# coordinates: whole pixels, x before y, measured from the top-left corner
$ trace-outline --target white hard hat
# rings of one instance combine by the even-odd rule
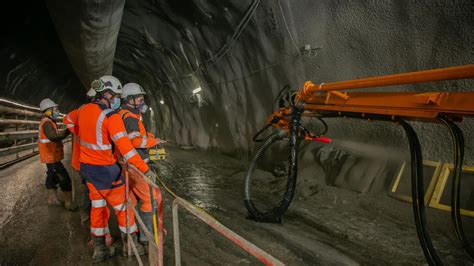
[[[86,94],[87,97],[92,98],[96,96],[96,91],[92,88],[90,88]]]
[[[126,98],[129,96],[135,96],[142,95],[146,95],[146,93],[142,87],[139,84],[135,83],[128,83],[124,85],[122,94],[122,98]]]
[[[41,101],[39,106],[41,111],[43,112],[48,109],[53,107],[57,107],[58,105],[50,99],[48,98],[46,98]]]
[[[121,83],[116,77],[108,75],[104,75],[106,76],[103,76],[97,80],[92,81],[91,86],[96,92],[101,92],[106,90],[110,90],[114,92],[116,94],[121,94],[122,92],[122,85]]]

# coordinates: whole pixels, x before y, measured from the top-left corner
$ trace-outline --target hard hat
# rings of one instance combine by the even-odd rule
[[[39,106],[41,111],[43,112],[48,109],[53,107],[57,107],[58,105],[50,99],[48,98],[46,98],[41,101]]]
[[[92,98],[96,96],[96,91],[92,88],[90,88],[86,94],[87,97]]]
[[[135,96],[142,95],[146,95],[146,93],[142,87],[139,84],[135,83],[128,83],[124,85],[122,94],[122,98],[126,98],[129,96]]]
[[[116,77],[108,75],[104,75],[106,76],[103,76],[97,80],[92,81],[91,86],[96,92],[102,92],[106,90],[110,90],[116,94],[121,94],[122,92],[122,85],[121,83]]]

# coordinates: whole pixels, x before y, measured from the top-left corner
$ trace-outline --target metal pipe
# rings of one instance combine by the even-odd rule
[[[301,100],[306,100],[310,98],[313,93],[320,91],[326,92],[331,91],[353,89],[387,86],[409,84],[438,81],[470,78],[474,78],[474,64],[429,70],[381,76],[352,80],[318,84],[316,85],[310,82],[306,82],[304,88],[298,92],[297,98]]]
[[[27,125],[25,124],[32,125],[39,125],[40,123],[40,121],[29,120],[13,119],[6,119],[0,118],[0,125],[7,125],[11,124],[12,125]],[[57,122],[56,125],[61,126],[65,125],[61,122]]]
[[[5,103],[19,107],[28,109],[40,111],[40,108],[37,107],[24,104],[21,104],[4,98],[0,98],[0,102]]]
[[[35,137],[38,135],[38,130],[26,130],[22,131],[18,131],[4,132],[0,132],[0,141],[4,142],[6,141],[10,141],[17,140],[26,139],[30,138]]]
[[[37,144],[35,141],[34,143],[30,143],[21,145],[4,148],[0,149],[0,156],[9,155],[13,153],[15,153],[33,148],[37,146]]]
[[[6,119],[0,118],[0,125],[27,125],[25,124],[32,125],[39,125],[40,123],[40,121],[25,120],[15,119]]]
[[[5,106],[0,106],[0,113],[10,113],[20,115],[29,116],[42,117],[42,114],[43,113],[26,110],[19,109]]]
[[[178,203],[175,199],[172,204],[172,210],[173,230],[174,247],[175,255],[175,265],[177,266],[181,266],[181,262],[180,243],[179,228],[178,211],[178,207],[179,207]]]

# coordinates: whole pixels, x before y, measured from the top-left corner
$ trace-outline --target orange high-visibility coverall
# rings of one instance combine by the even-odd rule
[[[145,162],[149,162],[148,149],[156,145],[157,142],[153,134],[146,131],[142,121],[142,117],[140,113],[135,113],[124,107],[119,112],[120,116],[124,122],[128,137],[141,157]],[[130,170],[129,173],[130,186],[132,194],[131,197],[133,204],[136,205],[136,196],[141,201],[140,210],[144,212],[152,212],[152,204],[150,196],[150,187],[138,173]],[[152,188],[153,198],[158,202],[158,195],[156,188]]]
[[[123,233],[127,233],[126,224],[126,204],[124,180],[122,177],[120,169],[113,155],[112,144],[118,150],[125,160],[133,165],[145,174],[149,169],[148,165],[142,160],[127,137],[123,122],[118,114],[104,105],[97,103],[89,103],[79,109],[76,124],[79,128],[77,135],[80,145],[80,172],[86,177],[92,205],[91,214],[91,234],[98,236],[102,236],[107,233],[108,213],[107,204],[112,206],[118,218],[119,228]],[[134,215],[132,210],[129,211],[130,231],[132,233],[137,231],[137,227],[134,220]]]

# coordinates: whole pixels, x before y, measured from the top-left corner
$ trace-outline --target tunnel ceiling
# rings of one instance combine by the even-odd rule
[[[273,98],[286,83],[297,89],[307,80],[326,82],[378,75],[473,63],[474,23],[474,1],[383,1],[377,2],[300,0],[296,1],[177,0],[173,1],[155,0],[128,0],[124,4],[113,64],[113,73],[125,83],[133,81],[142,84],[148,92],[156,123],[154,127],[159,135],[174,142],[206,148],[216,148],[234,154],[251,150],[254,146],[251,140],[254,133],[265,124],[265,120],[275,106]],[[330,120],[330,137],[347,138],[362,142],[388,143],[393,146],[405,145],[400,131],[394,126]],[[431,125],[417,124],[417,130],[430,133],[423,135],[427,157],[444,156],[441,151],[447,148],[445,133]],[[394,88],[402,90],[473,90],[473,81],[455,81]],[[48,0],[48,5],[70,60],[73,36],[57,24],[66,21],[56,1]],[[64,61],[64,53],[59,47],[57,37],[48,37],[53,45],[32,51],[24,41],[22,49],[36,56],[49,55]],[[74,84],[63,87],[64,97],[74,98],[78,91],[83,92],[78,80],[65,69],[71,69],[58,62],[55,66],[64,69],[64,79]],[[96,6],[89,6],[92,19],[99,14],[119,14],[110,9],[120,10],[122,1],[116,1],[114,5],[107,5],[111,1],[95,1]],[[2,53],[9,63],[1,73],[4,81],[8,72],[26,60],[8,61],[11,54]],[[78,76],[86,87],[93,71],[85,78],[79,70],[81,64],[71,60]],[[105,73],[109,71],[110,48],[101,63],[103,68],[95,69]],[[191,92],[198,87],[202,88],[202,101],[199,105]],[[120,20],[116,15],[108,25],[114,34],[115,26]],[[472,161],[472,143],[466,143],[468,158]],[[3,92],[20,97],[21,93],[4,88]],[[37,102],[37,96],[22,97],[29,102]],[[468,121],[463,125],[467,131],[472,131],[472,123]],[[1,48],[15,46],[13,38]],[[83,13],[88,4],[76,6]],[[107,38],[109,47],[113,48],[113,38]],[[52,92],[52,88],[43,85],[42,90]],[[39,64],[35,69],[45,71]],[[89,0],[75,1],[89,4]],[[56,3],[56,9],[51,8],[51,3]],[[100,29],[104,25],[95,25]]]

